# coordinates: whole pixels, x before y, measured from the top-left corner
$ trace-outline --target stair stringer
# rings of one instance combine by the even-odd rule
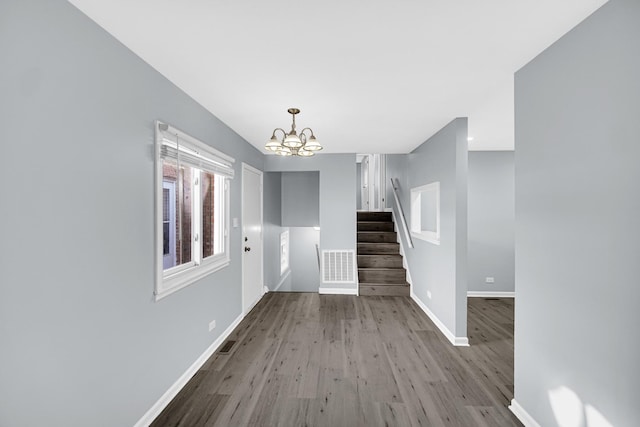
[[[406,272],[406,281],[410,287],[410,294],[413,295],[413,284],[409,267],[405,250],[404,246],[397,223],[395,213],[392,209],[386,209],[386,211],[390,211],[392,214],[392,218],[394,226],[394,230],[396,233],[396,238],[399,245],[399,252],[402,257],[402,261],[403,267]]]

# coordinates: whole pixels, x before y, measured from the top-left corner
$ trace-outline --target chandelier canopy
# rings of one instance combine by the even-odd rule
[[[296,156],[309,157],[314,155],[316,151],[322,150],[323,147],[319,144],[313,133],[312,129],[307,127],[302,130],[299,135],[296,132],[295,116],[301,111],[296,108],[290,108],[287,110],[292,116],[292,122],[291,131],[288,133],[281,128],[274,129],[272,136],[265,146],[265,149],[275,152],[275,154],[283,156]],[[282,139],[279,140],[276,136],[277,130],[282,133]],[[308,137],[306,131],[310,132]]]

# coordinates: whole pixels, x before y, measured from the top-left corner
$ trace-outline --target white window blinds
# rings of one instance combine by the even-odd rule
[[[209,146],[185,133],[162,122],[157,122],[157,142],[159,146],[160,159],[170,159],[182,164],[186,164],[199,169],[229,178],[234,178],[234,173],[233,164],[235,160],[231,157]]]

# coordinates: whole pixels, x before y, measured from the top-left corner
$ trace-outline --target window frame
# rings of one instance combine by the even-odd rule
[[[156,267],[154,296],[157,301],[196,282],[204,277],[229,265],[230,261],[230,181],[233,177],[233,158],[175,128],[156,120],[155,155],[155,213],[154,217],[155,227],[155,261]],[[227,175],[186,162],[192,172],[191,187],[192,218],[191,225],[191,261],[164,270],[163,261],[164,256],[163,197],[164,186],[162,145],[164,141],[170,142],[174,138],[189,149],[196,150],[201,157],[213,162],[219,162],[230,169]],[[221,245],[214,241],[215,247],[224,248],[222,252],[203,258],[202,253],[203,226],[202,209],[202,171],[215,176],[215,192],[219,191],[223,194],[213,196],[223,204],[219,213],[222,218],[218,218],[222,223],[215,224],[214,236],[222,230],[222,235],[215,236],[223,240]]]
[[[289,228],[280,233],[280,275],[282,276],[289,270],[290,264],[290,241]]]

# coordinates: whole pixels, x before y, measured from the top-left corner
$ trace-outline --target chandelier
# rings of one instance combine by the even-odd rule
[[[314,155],[316,151],[322,150],[323,147],[319,144],[315,137],[311,128],[304,128],[299,135],[296,132],[296,127],[295,118],[296,114],[300,113],[300,110],[296,108],[290,108],[286,111],[292,115],[292,122],[291,131],[288,133],[281,128],[274,129],[272,136],[265,146],[267,150],[275,152],[275,154],[283,156],[296,156],[309,157]],[[277,130],[283,133],[281,141],[276,136]],[[309,131],[309,137],[304,131]]]

